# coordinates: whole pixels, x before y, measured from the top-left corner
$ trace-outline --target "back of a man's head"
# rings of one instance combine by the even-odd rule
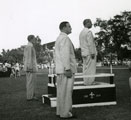
[[[36,36],[32,35],[29,35],[27,38],[27,39],[29,42]]]
[[[83,25],[86,26],[86,24],[90,24],[91,22],[91,20],[90,19],[86,19],[83,21]]]
[[[63,22],[61,22],[59,26],[59,29],[62,30],[63,30],[64,26],[65,28],[68,22],[66,21]]]

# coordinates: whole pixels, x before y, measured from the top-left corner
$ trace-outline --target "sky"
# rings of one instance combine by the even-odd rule
[[[121,12],[127,11],[131,11],[131,0],[0,0],[0,53],[4,48],[5,50],[9,49],[9,50],[21,47],[22,45],[26,45],[27,43],[27,36],[31,34],[33,34],[40,37],[42,41],[41,40],[41,44],[45,44],[49,42],[55,41],[60,32],[59,29],[59,24],[63,21],[68,21],[70,24],[72,28],[72,32],[69,36],[71,39],[75,47],[78,48],[79,46],[79,34],[82,29],[83,29],[83,25],[82,23],[84,19],[89,18],[91,19],[93,23],[96,21],[96,18],[100,18],[106,20],[110,19],[111,18],[117,14],[121,14]],[[92,28],[93,33],[97,32],[99,28]]]

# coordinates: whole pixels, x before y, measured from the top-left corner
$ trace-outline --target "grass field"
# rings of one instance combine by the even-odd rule
[[[37,85],[37,96],[39,99],[39,101],[29,101],[31,102],[26,101],[26,99],[25,76],[22,76],[15,79],[16,78],[0,78],[0,120],[61,120],[55,116],[56,110],[55,108],[51,108],[51,107],[45,104],[42,104],[42,100],[41,98],[42,94],[47,94],[47,90],[48,76],[47,78],[48,71],[44,69],[43,74],[38,74]],[[117,105],[109,106],[90,107],[80,108],[73,108],[73,113],[74,111],[77,116],[77,120],[131,120],[131,103],[129,100],[129,94],[131,94],[129,87],[128,81],[130,74],[128,69],[123,69],[119,68],[117,69],[113,69],[113,73],[115,73],[115,81],[116,87],[117,101]],[[102,68],[100,68],[96,70],[98,71],[96,72],[109,72],[109,69]]]

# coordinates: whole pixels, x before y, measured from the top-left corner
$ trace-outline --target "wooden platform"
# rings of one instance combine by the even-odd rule
[[[111,105],[115,105],[117,104],[116,99],[116,88],[114,82],[114,74],[108,74],[102,73],[104,74],[97,74],[93,76],[97,77],[110,77],[110,81],[109,83],[101,82],[97,82],[97,84],[95,85],[85,86],[83,83],[83,81],[75,81],[73,89],[73,93],[72,97],[73,103],[73,107],[81,107],[96,106]],[[57,87],[56,79],[56,75],[49,75],[48,92],[48,94],[46,95],[42,95],[42,99],[43,103],[48,104],[52,107],[56,107],[56,85]],[[84,76],[81,74],[76,74],[75,77],[75,79],[79,78],[88,77],[92,77],[92,76]]]

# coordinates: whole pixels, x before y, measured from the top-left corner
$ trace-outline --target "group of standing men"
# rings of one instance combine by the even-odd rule
[[[59,27],[60,31],[60,33],[55,43],[55,63],[57,78],[57,106],[56,115],[61,118],[65,118],[69,119],[70,118],[74,118],[74,116],[72,113],[72,96],[74,81],[74,76],[77,71],[77,67],[75,55],[74,51],[74,47],[69,37],[68,38],[68,34],[70,34],[72,29],[69,22],[65,21],[60,23]],[[90,19],[85,19],[83,22],[84,28],[81,32],[79,37],[80,43],[81,52],[83,60],[83,73],[86,75],[91,74],[95,74],[96,70],[96,53],[97,55],[95,43],[92,32],[89,30],[92,26],[92,23]],[[35,50],[33,46],[35,37],[34,35],[29,35],[27,39],[28,39],[28,44],[25,48],[24,53],[24,69],[26,72],[26,77],[27,85],[26,83],[27,93],[27,100],[32,100],[36,99],[35,94],[35,82],[36,78],[37,66]],[[90,85],[94,83],[94,78],[85,78],[84,80],[84,84],[86,85]]]

